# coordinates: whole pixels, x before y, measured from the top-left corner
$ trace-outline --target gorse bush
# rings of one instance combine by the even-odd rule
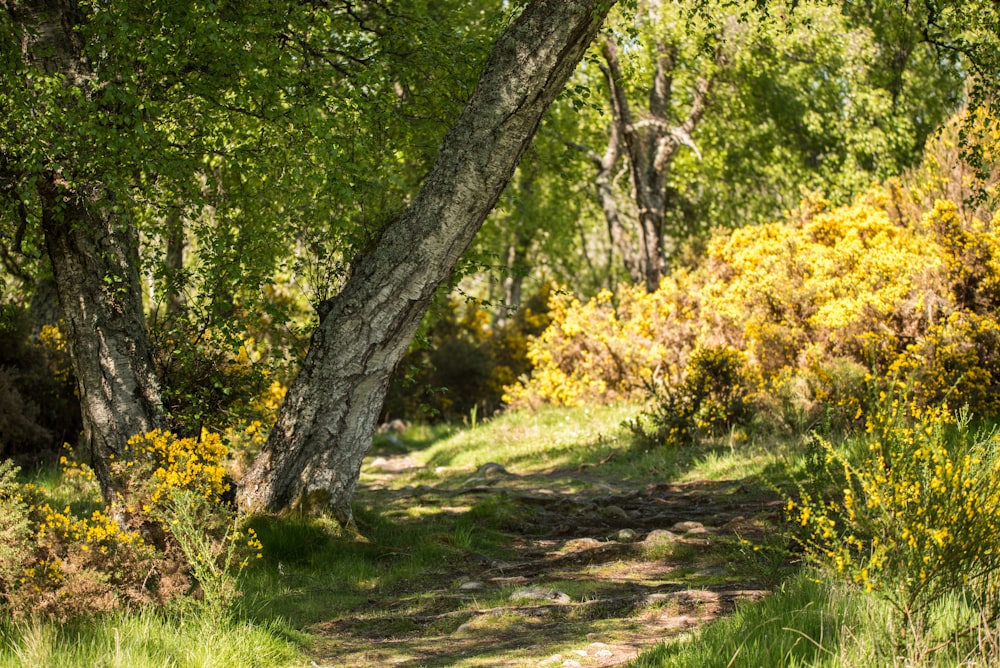
[[[884,397],[880,407],[869,415],[865,431],[840,450],[824,439],[818,439],[818,483],[800,490],[798,498],[787,501],[788,518],[801,532],[800,538],[811,558],[839,576],[889,601],[896,613],[895,629],[896,651],[906,651],[913,660],[974,630],[962,619],[957,628],[945,628],[935,614],[943,597],[959,595],[980,611],[986,632],[995,636],[1000,607],[995,593],[1000,567],[1000,438],[995,430],[973,430],[967,412],[956,413],[945,407],[925,409],[913,403]]]
[[[755,378],[756,392],[746,396],[778,425],[806,428],[825,423],[838,428],[854,428],[868,397],[887,386],[886,378],[907,378],[912,384],[912,400],[928,407],[947,399],[951,405],[968,405],[975,414],[992,415],[1000,409],[1000,213],[986,219],[947,199],[928,202],[926,192],[892,185],[875,188],[849,206],[831,209],[823,199],[808,200],[785,221],[718,234],[709,243],[701,266],[677,271],[650,294],[637,287],[623,287],[616,297],[607,291],[584,303],[562,295],[552,298],[552,325],[532,342],[527,353],[535,367],[530,378],[507,388],[512,405],[534,405],[544,402],[569,405],[586,401],[615,401],[644,395],[647,386],[656,387],[663,434],[692,429],[698,419],[724,425],[730,418],[709,417],[706,404],[694,409],[703,360],[692,360],[704,351],[732,349],[745,357],[744,373]]]
[[[259,555],[260,545],[251,529],[242,530],[236,516],[221,499],[229,487],[222,462],[228,451],[216,435],[204,434],[202,439],[183,439],[159,430],[131,438],[125,452],[112,460],[113,501],[105,508],[90,468],[69,456],[63,457],[63,483],[72,486],[77,507],[56,508],[37,485],[16,483],[9,468],[0,468],[0,503],[4,509],[3,551],[19,555],[0,567],[3,606],[14,616],[41,615],[58,619],[146,604],[164,605],[200,591],[201,603],[213,614],[221,613],[236,592],[235,579],[252,555]]]
[[[645,416],[629,423],[633,430],[646,439],[671,445],[687,445],[702,437],[718,436],[735,428],[748,426],[757,409],[753,404],[755,394],[760,390],[747,366],[744,354],[729,347],[699,348],[691,354],[682,383],[674,385],[651,386],[654,401],[652,410]]]
[[[504,398],[512,407],[535,406],[545,402],[571,406],[592,402],[608,402],[642,397],[648,384],[662,381],[671,383],[679,380],[696,336],[698,303],[688,296],[692,287],[683,272],[664,280],[659,291],[647,294],[641,287],[622,287],[616,296],[606,290],[585,304],[563,292],[554,293],[550,302],[551,325],[529,343],[527,355],[533,366],[531,377],[507,387]]]

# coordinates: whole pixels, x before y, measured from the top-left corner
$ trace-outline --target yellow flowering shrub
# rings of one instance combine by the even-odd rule
[[[252,553],[259,559],[262,547],[252,528],[242,529],[234,511],[223,501],[231,486],[223,464],[229,450],[217,434],[203,432],[200,439],[182,438],[160,429],[131,437],[123,456],[115,459],[111,464],[112,478],[119,484],[113,509],[124,522],[138,525],[163,552],[183,561],[183,568],[199,585],[204,603],[211,612],[220,613],[231,598],[237,594],[236,581]],[[276,410],[278,398],[264,396],[263,402],[272,401]]]
[[[918,635],[930,628],[935,601],[949,592],[963,591],[994,614],[1000,613],[1000,605],[991,598],[992,584],[1000,569],[1000,432],[971,430],[966,412],[951,412],[946,406],[927,408],[883,395],[881,408],[867,418],[865,432],[857,437],[846,451],[818,438],[817,486],[810,490],[800,489],[799,498],[787,501],[788,519],[798,527],[809,556],[839,575],[889,600],[900,615],[901,628]]]
[[[0,603],[12,616],[41,615],[63,620],[84,613],[106,611],[125,605],[133,605],[158,600],[159,592],[155,586],[145,586],[144,581],[156,562],[155,551],[138,532],[123,529],[105,510],[75,511],[68,506],[57,508],[34,485],[17,483],[7,463],[0,467],[9,473],[0,484],[0,503],[3,507],[3,565],[0,569]],[[73,481],[77,485],[87,485],[88,479],[84,476]],[[97,491],[90,477],[90,497]],[[79,466],[69,466],[70,471],[83,471]]]
[[[172,433],[157,429],[148,433],[131,437],[122,456],[113,458],[110,466],[113,479],[120,482],[123,488],[118,494],[117,505],[130,513],[140,512],[147,513],[159,503],[169,497],[173,490],[182,489],[193,492],[211,503],[217,503],[230,488],[223,462],[229,451],[217,434],[203,432],[201,439],[179,438]]]
[[[779,422],[809,426],[824,421],[851,427],[869,395],[895,376],[913,380],[913,398],[929,405],[946,397],[952,405],[967,405],[978,415],[994,415],[1000,406],[1000,213],[985,221],[963,212],[953,201],[937,200],[927,210],[899,204],[898,186],[874,188],[850,205],[830,210],[822,199],[804,202],[801,210],[785,221],[717,234],[709,243],[701,266],[666,277],[657,291],[647,294],[639,287],[622,287],[616,296],[607,291],[586,302],[558,294],[552,301],[552,325],[528,345],[533,374],[506,391],[512,405],[567,404],[643,397],[652,380],[664,387],[662,398],[683,387],[691,351],[729,347],[745,355],[747,371],[756,377]]]
[[[694,340],[697,322],[697,302],[686,293],[689,287],[685,275],[679,273],[664,280],[659,291],[647,293],[640,287],[621,287],[616,296],[606,290],[584,304],[563,292],[554,293],[550,301],[551,325],[529,343],[527,355],[533,366],[532,374],[505,389],[504,401],[513,407],[531,406],[546,402],[570,406],[596,401],[604,402],[641,397],[652,382],[677,380],[681,375]]]
[[[81,508],[55,507],[39,488],[19,484],[0,466],[0,508],[19,520],[1,533],[0,557],[9,550],[21,556],[0,569],[0,581],[5,592],[0,599],[13,615],[38,614],[60,619],[127,606],[151,603],[164,604],[190,593],[194,583],[202,593],[202,603],[212,612],[220,612],[236,592],[236,579],[249,558],[260,555],[261,545],[252,529],[243,530],[234,512],[222,500],[230,485],[222,463],[228,451],[217,435],[205,433],[201,439],[179,438],[168,432],[157,430],[131,438],[125,451],[110,461],[115,496],[109,507],[104,507],[91,468],[64,455],[62,484],[68,485]]]

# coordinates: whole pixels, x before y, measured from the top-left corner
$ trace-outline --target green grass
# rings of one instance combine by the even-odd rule
[[[430,468],[474,469],[489,462],[503,463],[512,472],[576,466],[600,459],[622,448],[624,432],[620,425],[626,418],[635,414],[638,409],[631,405],[581,408],[543,408],[536,412],[523,411],[505,414],[474,429],[456,431],[415,453],[419,460]]]
[[[988,668],[997,665],[998,651],[995,628],[980,627],[974,610],[959,597],[948,597],[938,602],[942,623],[952,628],[965,626],[971,633],[941,644],[925,655],[904,657],[902,651],[894,647],[891,636],[892,618],[889,603],[864,593],[859,588],[809,570],[803,570],[787,579],[772,595],[760,601],[739,605],[733,614],[723,617],[699,631],[666,642],[644,653],[629,665],[633,668],[755,668],[761,667],[866,668],[881,666],[944,668],[959,666]]]
[[[169,666],[205,668],[239,666],[268,668],[295,664],[302,661],[305,636],[278,622],[263,624],[190,614],[183,615],[145,609],[132,613],[117,613],[62,625],[37,621],[9,622],[0,628],[3,644],[0,654],[0,667],[78,668],[82,666],[104,666],[110,668],[158,668]]]
[[[636,668],[669,668],[673,667],[726,668],[742,666],[867,666],[880,665],[874,656],[847,657],[852,663],[844,663],[843,646],[855,643],[874,625],[884,622],[884,615],[870,608],[867,597],[833,582],[817,580],[813,574],[801,573],[786,582],[776,593],[759,602],[738,606],[733,614],[719,620],[700,632],[662,645],[642,655],[630,665]]]
[[[243,573],[233,616],[212,627],[195,612],[180,613],[150,610],[109,615],[62,626],[37,621],[3,626],[0,666],[156,666],[302,665],[312,640],[324,646],[311,651],[335,656],[336,631],[315,632],[313,625],[335,622],[351,623],[386,637],[419,633],[407,616],[432,618],[424,632],[451,633],[462,622],[462,606],[503,606],[508,590],[485,592],[472,603],[441,592],[454,571],[471,557],[502,560],[509,550],[509,529],[526,527],[530,510],[501,493],[481,496],[422,495],[421,484],[447,491],[465,486],[481,464],[497,462],[515,474],[572,472],[560,478],[571,493],[575,486],[710,480],[780,479],[796,467],[803,449],[792,441],[731,447],[721,442],[678,450],[641,445],[621,423],[641,410],[635,404],[585,408],[554,408],[507,414],[470,428],[413,425],[397,438],[377,438],[372,455],[407,455],[424,467],[393,476],[392,485],[411,490],[360,496],[354,512],[364,540],[345,534],[331,521],[296,517],[256,517],[251,522],[264,546],[262,559],[253,561]],[[677,543],[660,548],[662,553],[645,555],[676,564],[676,577],[690,576],[690,586],[707,586],[715,576],[699,576],[701,550]],[[54,471],[38,474],[34,481],[67,504],[82,503]],[[578,601],[587,600],[599,591],[599,584],[569,579],[553,583]],[[799,630],[808,635],[827,628],[824,643],[832,638],[825,622]],[[365,465],[362,477],[373,481],[378,471]],[[790,634],[802,640],[790,656],[808,646],[801,634]],[[392,601],[392,607],[371,605],[372,600]],[[832,602],[823,619],[835,614]],[[701,665],[698,661],[662,665]],[[498,622],[492,617],[475,623]]]
[[[598,466],[600,475],[610,480],[690,481],[695,480],[729,480],[760,476],[779,479],[787,479],[786,469],[799,467],[803,448],[798,440],[758,442],[732,447],[722,440],[688,448],[664,448],[640,443],[622,423],[640,413],[641,405],[617,404],[609,406],[583,407],[544,407],[536,411],[522,411],[504,414],[473,429],[414,427],[408,430],[401,441],[418,461],[426,466],[425,479],[472,471],[489,462],[501,463],[513,473],[521,473],[570,468]]]

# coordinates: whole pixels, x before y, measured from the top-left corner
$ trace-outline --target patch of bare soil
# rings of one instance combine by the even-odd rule
[[[454,475],[435,484],[394,486],[394,480],[418,464],[400,455],[371,462],[359,500],[377,506],[415,504],[460,514],[487,498],[509,510],[509,550],[501,560],[469,551],[430,581],[422,579],[411,588],[372,595],[367,606],[353,617],[327,621],[310,629],[317,639],[313,666],[615,666],[628,662],[644,649],[667,638],[695,629],[732,610],[736,602],[767,595],[766,585],[733,564],[740,539],[757,539],[781,516],[781,501],[773,493],[737,481],[678,484],[634,484],[604,481],[591,470],[564,470],[518,477],[493,464],[456,483]]]

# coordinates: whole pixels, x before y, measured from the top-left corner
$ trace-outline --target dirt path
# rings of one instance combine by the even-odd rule
[[[759,598],[767,593],[767,577],[755,577],[753,569],[731,567],[752,547],[740,547],[740,539],[757,540],[781,514],[781,501],[772,493],[737,482],[673,484],[634,484],[603,480],[590,469],[513,475],[491,464],[457,483],[454,475],[431,484],[398,486],[416,464],[404,455],[376,459],[367,469],[359,501],[381,507],[417,503],[460,515],[485,504],[502,515],[509,544],[502,560],[468,551],[431,581],[370,597],[366,609],[354,617],[321,623],[309,630],[317,636],[315,666],[614,666],[629,661],[647,646],[697,627],[731,610],[737,600]]]

